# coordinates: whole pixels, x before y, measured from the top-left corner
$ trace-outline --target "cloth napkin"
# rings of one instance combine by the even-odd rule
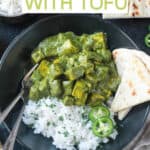
[[[144,126],[137,136],[133,139],[135,140],[132,140],[126,148],[123,149],[126,150],[150,150],[150,112],[147,118],[146,122]]]
[[[0,150],[2,150],[2,146],[0,142]]]

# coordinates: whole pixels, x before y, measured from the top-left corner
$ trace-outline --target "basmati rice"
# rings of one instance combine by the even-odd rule
[[[73,106],[68,107],[64,105],[61,101],[55,98],[49,98],[45,99],[41,99],[41,100],[37,102],[29,101],[26,107],[23,118],[23,122],[33,128],[35,134],[41,134],[46,137],[48,138],[52,137],[53,139],[53,143],[57,148],[62,149],[71,150],[75,150],[75,145],[77,146],[79,150],[96,150],[96,149],[100,144],[101,143],[106,143],[110,140],[106,138],[102,139],[94,135],[91,129],[92,126],[90,121],[88,119],[88,114],[90,110],[90,107],[86,106],[83,107]],[[115,139],[117,135],[117,130],[116,132],[115,128],[113,134],[110,135],[110,138]],[[112,120],[113,118],[113,113],[112,115]]]

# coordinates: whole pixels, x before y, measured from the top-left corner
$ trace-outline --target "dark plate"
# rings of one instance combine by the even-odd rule
[[[98,16],[82,15],[61,15],[59,16],[51,17],[42,20],[36,23],[30,27],[17,37],[8,48],[4,54],[1,61],[0,68],[0,108],[3,109],[7,106],[18,92],[20,88],[20,82],[24,75],[31,66],[30,57],[31,52],[41,40],[48,36],[56,34],[60,32],[71,31],[75,32],[77,34],[98,32],[99,31],[106,32],[108,36],[108,40],[109,48],[111,49],[123,47],[128,48],[137,48],[134,42],[124,33],[118,28],[112,24],[101,20]],[[118,130],[119,134],[115,141],[111,141],[107,144],[103,146],[105,150],[120,150],[128,144],[139,131],[142,127],[147,116],[149,109],[148,104],[142,104],[141,106],[135,107],[123,121],[117,121],[118,125]],[[51,144],[52,140],[51,139],[47,139],[39,135],[34,135],[31,129],[27,128],[22,122],[21,126],[20,131],[18,135],[18,139],[20,142],[33,150],[44,150],[51,149],[49,150],[57,149]],[[12,112],[11,112],[6,121],[6,125],[11,129],[13,125],[21,106],[21,103],[19,103]]]

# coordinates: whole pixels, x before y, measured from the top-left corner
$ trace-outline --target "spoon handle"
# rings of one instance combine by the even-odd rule
[[[17,96],[10,104],[0,115],[0,124],[3,122],[8,115],[11,110],[13,109],[16,104],[22,97],[24,93],[24,90],[21,90],[19,94]]]
[[[12,130],[9,135],[9,136],[6,141],[3,147],[3,150],[14,150],[14,146],[17,134],[19,129],[23,114],[25,108],[25,104],[23,104],[22,108],[18,117],[15,124],[14,125]]]

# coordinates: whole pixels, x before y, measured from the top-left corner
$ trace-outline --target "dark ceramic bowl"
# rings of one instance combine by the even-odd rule
[[[20,82],[24,75],[31,66],[30,56],[32,51],[37,45],[40,41],[49,36],[56,34],[60,32],[72,31],[78,34],[87,33],[91,33],[101,31],[107,33],[109,47],[112,51],[115,48],[125,47],[126,48],[137,48],[134,42],[123,32],[119,28],[108,22],[105,22],[97,16],[87,15],[61,15],[59,16],[51,17],[42,20],[34,24],[17,37],[15,39],[5,52],[1,60],[0,67],[0,108],[3,110],[12,100],[18,92],[20,88]],[[115,140],[108,143],[102,147],[106,150],[120,150],[128,144],[132,140],[142,127],[149,111],[149,107],[146,103],[141,105],[134,108],[123,121],[117,121],[119,134]],[[23,144],[27,147],[33,150],[56,150],[55,146],[52,145],[52,139],[47,139],[40,135],[34,135],[32,129],[29,128],[22,123],[18,135],[18,141]],[[21,107],[22,103],[20,102],[14,109],[10,114],[5,122],[6,126],[11,129]]]

